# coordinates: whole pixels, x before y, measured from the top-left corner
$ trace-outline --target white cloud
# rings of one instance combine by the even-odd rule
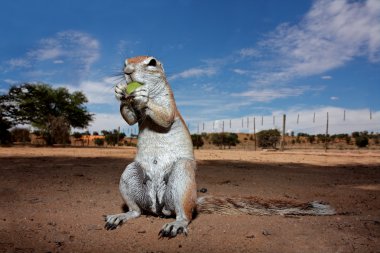
[[[3,81],[8,84],[13,85],[18,83],[18,81],[11,79],[4,79]]]
[[[85,80],[80,82],[78,86],[66,85],[62,84],[58,86],[63,86],[67,88],[71,91],[83,91],[89,101],[89,104],[108,104],[115,105],[118,103],[115,97],[114,92],[114,87],[116,83],[113,77],[106,77],[99,81]]]
[[[119,41],[117,44],[117,54],[122,57],[127,57],[134,54],[134,49],[139,43],[140,45],[140,41],[121,40],[120,40]]]
[[[326,76],[321,76],[321,79],[328,80],[332,79],[332,77],[328,75],[324,75]]]
[[[233,96],[240,97],[245,97],[249,99],[250,101],[265,102],[269,102],[276,99],[283,98],[298,96],[302,95],[306,92],[315,91],[319,91],[325,88],[323,87],[298,86],[300,87],[288,87],[266,88],[253,88],[247,91],[240,93],[236,93],[232,94]]]
[[[376,0],[361,1],[321,0],[315,2],[310,10],[302,19],[299,23],[294,25],[286,24],[281,24],[274,31],[266,36],[268,37],[259,43],[259,47],[267,53],[276,59],[266,63],[269,68],[264,69],[264,73],[256,79],[264,83],[285,82],[300,77],[319,74],[342,66],[356,57],[366,56],[372,62],[380,62],[380,1]]]
[[[100,56],[100,46],[98,41],[90,35],[82,32],[69,30],[60,32],[49,38],[42,39],[38,42],[37,47],[27,52],[27,54],[23,57],[10,59],[6,63],[5,69],[10,70],[21,68],[28,68],[37,63],[47,61],[51,61],[56,64],[62,64],[66,62],[73,65],[72,67],[83,73],[89,71],[91,66]]]
[[[249,57],[259,56],[260,55],[258,51],[256,50],[258,49],[250,48],[244,48],[239,51],[239,56],[244,58]]]
[[[339,99],[339,97],[335,96],[331,96],[330,99],[334,101]]]
[[[6,61],[4,69],[9,70],[15,69],[18,68],[23,68],[30,67],[31,65],[29,61],[29,60],[21,58],[13,58],[7,61]]]
[[[172,75],[168,78],[169,80],[182,79],[197,77],[206,76],[212,76],[216,74],[217,73],[217,69],[214,67],[203,67],[205,68],[200,67],[198,68],[192,68],[188,69],[176,74]]]
[[[237,74],[242,75],[252,74],[252,71],[250,70],[245,70],[237,68],[233,69],[232,71]]]
[[[55,75],[58,72],[54,70],[49,71],[40,69],[40,70],[25,71],[24,73],[28,78],[32,78],[37,79],[42,77],[46,77]]]

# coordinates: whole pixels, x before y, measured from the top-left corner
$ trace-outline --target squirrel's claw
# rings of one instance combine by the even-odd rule
[[[169,239],[174,237],[178,235],[183,233],[186,237],[188,235],[188,231],[186,227],[182,226],[177,226],[176,224],[170,223],[168,224],[167,224],[160,230],[158,234],[159,238],[168,237]]]

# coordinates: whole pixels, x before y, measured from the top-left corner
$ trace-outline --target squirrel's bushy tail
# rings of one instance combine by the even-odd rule
[[[227,197],[205,196],[197,199],[197,213],[215,213],[231,215],[236,214],[263,215],[310,215],[314,216],[333,215],[337,212],[332,207],[325,203],[316,201],[305,203],[300,203],[292,201],[276,200],[266,200],[255,197],[235,197],[231,198]]]

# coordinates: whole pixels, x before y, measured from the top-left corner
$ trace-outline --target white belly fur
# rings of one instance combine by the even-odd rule
[[[177,117],[168,132],[160,133],[145,127],[139,134],[137,148],[137,154],[134,161],[141,165],[146,174],[150,179],[148,184],[149,190],[148,190],[152,203],[151,211],[156,213],[156,205],[157,199],[161,205],[162,204],[162,200],[166,187],[164,180],[165,175],[169,174],[175,162],[181,159],[185,159],[194,160],[194,157],[191,139],[186,128],[183,124],[179,117]]]

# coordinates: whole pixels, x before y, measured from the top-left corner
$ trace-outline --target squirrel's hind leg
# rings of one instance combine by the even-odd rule
[[[137,163],[133,162],[127,166],[122,175],[120,179],[119,189],[124,200],[128,207],[128,212],[105,216],[105,222],[106,220],[105,228],[108,230],[112,230],[116,228],[120,225],[128,220],[139,217],[141,214],[141,208],[145,208],[150,206],[150,201],[147,195],[146,191],[146,186],[144,182],[146,181],[146,176],[143,170]]]
[[[184,233],[186,236],[188,232],[187,227],[192,218],[193,212],[196,206],[196,192],[195,173],[196,165],[195,161],[187,159],[181,159],[175,163],[168,179],[167,187],[164,198],[166,208],[176,214],[176,221],[165,224],[159,232],[159,237],[175,237],[177,234]]]

